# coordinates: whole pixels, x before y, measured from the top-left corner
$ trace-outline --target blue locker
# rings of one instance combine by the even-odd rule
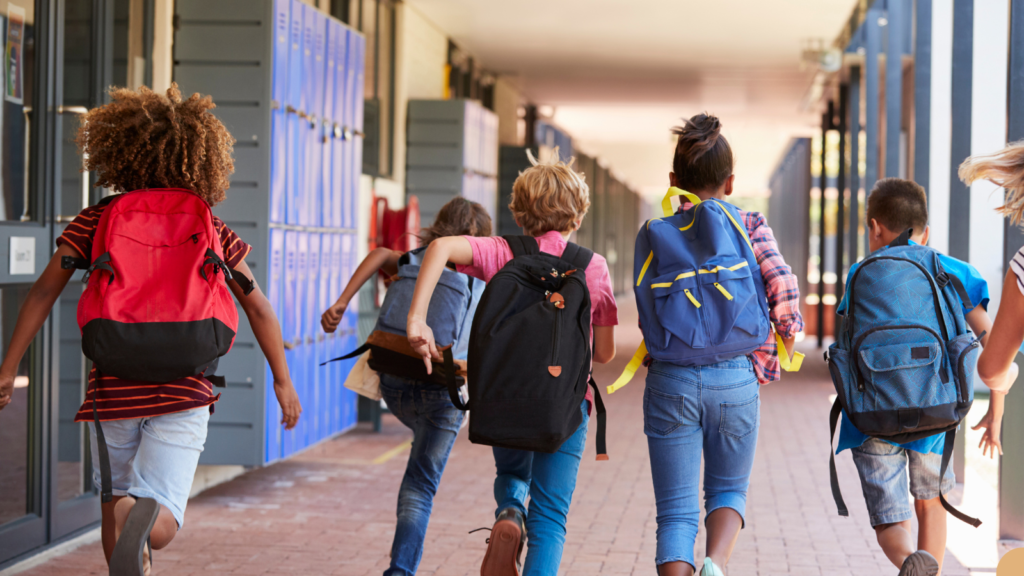
[[[276,0],[274,4],[275,14],[273,51],[271,133],[271,180],[269,221],[273,223],[283,223],[285,218],[286,168],[286,157],[287,151],[285,133],[287,124],[285,111],[287,91],[290,26],[290,0]]]
[[[300,0],[291,0],[291,8],[287,77],[287,89],[285,103],[287,131],[286,142],[287,155],[286,162],[286,174],[285,221],[290,224],[299,224],[299,203],[300,177],[303,171],[300,163],[302,156],[300,149],[303,119],[298,116],[301,109],[303,26],[303,8],[305,4]]]
[[[324,139],[321,148],[321,163],[320,226],[327,227],[333,227],[333,213],[334,209],[333,192],[333,144],[337,122],[335,111],[335,94],[337,78],[336,74],[337,66],[337,45],[340,37],[344,39],[343,35],[344,31],[340,23],[332,19],[327,19],[327,39],[325,59],[326,61],[323,94]]]
[[[310,403],[307,413],[311,417],[308,437],[310,445],[323,438],[322,428],[323,424],[322,411],[322,396],[321,387],[323,383],[316,365],[318,357],[317,334],[319,330],[317,309],[318,303],[319,270],[321,262],[321,235],[317,233],[308,233],[309,250],[307,260],[307,270],[305,308],[304,312],[305,332],[305,346],[307,350],[307,383],[309,387]]]
[[[355,164],[355,148],[359,138],[353,134],[359,130],[356,123],[355,115],[356,107],[355,103],[356,99],[362,100],[362,84],[357,85],[358,47],[359,35],[349,32],[346,53],[346,83],[344,95],[344,120],[348,135],[343,146],[343,164],[345,168],[342,207],[342,228],[354,228],[355,216],[352,206],[354,197],[358,196],[358,174],[362,173],[361,166]]]
[[[350,279],[357,265],[357,258],[355,236],[351,234],[345,234],[342,238],[339,256],[340,263],[339,267],[340,282],[345,285]],[[339,399],[339,408],[340,430],[345,430],[356,424],[357,406],[357,395],[352,391],[342,388]],[[346,312],[345,329],[345,335],[342,339],[341,345],[344,349],[344,354],[358,347],[358,335],[357,331],[358,319],[358,306],[350,306]],[[347,377],[356,360],[339,361],[342,380]]]
[[[320,419],[321,438],[331,435],[330,422],[330,407],[333,397],[330,388],[332,384],[329,378],[330,374],[329,366],[320,367],[319,364],[328,360],[328,348],[327,335],[320,324],[320,318],[324,311],[333,303],[334,299],[331,295],[330,287],[331,234],[320,234],[320,261],[315,279],[317,283],[316,289],[317,295],[316,305],[313,312],[313,320],[315,328],[316,352],[316,359],[312,369],[317,373],[318,387],[321,393],[318,408]]]
[[[353,119],[356,130],[361,133],[364,129],[364,99],[362,91],[365,81],[365,56],[366,42],[364,36],[351,34],[356,39],[355,46],[354,62],[355,70],[355,88],[353,97],[354,107]],[[365,141],[362,137],[353,141],[353,165],[352,179],[354,192],[349,199],[349,228],[355,229],[357,225],[357,214],[359,187],[359,176],[362,172],[363,145]]]
[[[303,3],[302,49],[301,56],[302,75],[300,91],[299,108],[302,114],[302,125],[298,144],[300,152],[298,163],[300,170],[297,194],[298,224],[307,226],[312,225],[311,218],[312,212],[311,199],[312,190],[311,165],[311,148],[315,133],[315,124],[310,120],[313,113],[315,85],[314,49],[315,41],[315,26],[318,9]]]
[[[282,458],[282,428],[279,423],[282,417],[280,407],[277,402],[273,386],[274,379],[268,364],[266,367],[265,396],[265,462],[270,462]],[[280,319],[282,315],[284,268],[284,253],[285,235],[284,231],[277,229],[270,229],[270,253],[266,295],[273,309]]]
[[[329,234],[329,243],[330,243],[328,264],[326,272],[328,283],[329,304],[333,304],[341,294],[345,284],[341,283],[340,268],[341,236],[337,234]],[[332,434],[340,432],[340,410],[341,392],[344,388],[344,379],[341,373],[340,362],[333,362],[327,365],[327,376],[331,393],[331,399],[329,410],[330,429]],[[341,348],[344,337],[341,323],[338,328],[329,338],[326,355],[327,359],[336,358],[348,353]]]
[[[324,95],[326,78],[327,18],[321,11],[314,11],[312,75],[312,81],[306,87],[312,90],[309,98],[310,104],[310,136],[308,166],[309,180],[309,226],[322,226],[322,173],[323,159],[322,152],[325,132]]]
[[[283,301],[281,305],[281,319],[286,350],[285,355],[293,383],[298,391],[300,383],[297,345],[299,334],[296,322],[298,318],[296,307],[297,278],[298,274],[298,232],[292,231],[284,231],[284,276],[282,284]],[[296,452],[296,434],[294,430],[283,432],[282,443],[282,458]],[[268,402],[276,402],[276,397],[268,400]]]
[[[356,35],[344,28],[339,35],[336,47],[336,59],[337,65],[334,96],[335,118],[342,129],[342,137],[333,142],[332,156],[334,165],[333,186],[332,226],[336,228],[345,228],[346,199],[351,195],[349,179],[351,170],[346,161],[352,127],[348,105],[348,94],[353,80],[349,76],[350,64],[347,57],[350,51],[351,38]]]
[[[305,317],[307,288],[309,245],[309,233],[300,231],[296,233],[297,239],[296,262],[295,316],[296,336],[296,364],[292,371],[292,375],[299,398],[305,413],[296,428],[300,450],[308,445],[308,436],[311,404],[308,368],[308,348],[305,341],[306,329]]]

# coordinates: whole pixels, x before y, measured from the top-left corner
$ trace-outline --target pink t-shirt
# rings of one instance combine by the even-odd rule
[[[604,257],[595,253],[586,271],[587,284],[591,300],[591,326],[614,326],[618,324],[617,306],[613,293],[610,275],[607,263]],[[464,236],[471,246],[473,254],[473,264],[468,266],[457,266],[458,271],[487,282],[513,258],[513,254],[507,242],[502,237],[480,237]],[[550,231],[536,238],[540,251],[560,257],[568,243],[558,231]],[[586,398],[591,405],[593,404],[592,390],[588,387]]]

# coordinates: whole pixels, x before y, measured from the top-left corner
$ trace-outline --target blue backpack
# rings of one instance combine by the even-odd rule
[[[638,233],[635,245],[635,294],[644,341],[620,378],[608,388],[610,393],[627,384],[647,354],[656,360],[684,366],[707,365],[750,353],[765,343],[771,332],[766,293],[759,266],[738,209],[732,205],[717,199],[702,200],[695,195],[672,187],[661,202],[665,217],[648,220]],[[674,214],[671,203],[672,196],[683,196],[693,204],[690,208]],[[795,356],[791,365],[781,347],[783,368],[793,371],[798,370],[802,356]]]
[[[886,248],[867,257],[855,270],[849,282],[846,311],[838,337],[825,355],[837,394],[830,416],[832,438],[842,411],[864,435],[897,443],[905,443],[942,433],[946,434],[939,478],[945,474],[952,453],[956,430],[973,403],[975,369],[981,344],[967,326],[961,306],[973,307],[960,279],[944,271],[938,252],[928,247],[909,244],[909,229]],[[832,493],[841,516],[849,515],[840,492],[833,450],[829,450]],[[960,520],[978,527],[981,522],[954,509],[942,496],[941,503],[947,511]]]
[[[414,352],[408,342],[406,330],[407,318],[426,246],[404,254],[399,260],[398,271],[385,296],[374,331],[363,346],[344,356],[330,361],[353,358],[371,350],[369,367],[377,372],[412,379],[437,383],[448,387],[453,403],[461,406],[462,400],[458,396],[458,390],[465,381],[458,373],[454,360],[467,358],[472,321],[486,284],[482,280],[445,268],[442,273],[428,307],[427,322],[433,333],[439,350],[443,356],[443,361],[434,366],[431,375],[427,374],[422,358]]]

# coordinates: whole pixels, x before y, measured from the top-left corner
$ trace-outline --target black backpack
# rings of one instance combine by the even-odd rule
[[[597,444],[598,460],[607,459],[604,434],[606,415],[599,391],[590,374],[592,356],[590,299],[585,273],[594,253],[569,242],[561,257],[540,252],[536,239],[529,236],[505,236],[514,257],[487,283],[473,321],[468,354],[469,404],[455,403],[460,409],[472,411],[469,427],[470,441],[478,444],[550,453],[554,453],[582,424],[581,406],[588,384],[594,388],[598,427]]]

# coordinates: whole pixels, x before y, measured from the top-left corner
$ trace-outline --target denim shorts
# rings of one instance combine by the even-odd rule
[[[853,460],[858,470],[872,526],[903,522],[911,519],[914,515],[909,495],[918,500],[930,500],[940,497],[939,476],[942,454],[922,453],[906,449],[875,438],[870,438],[860,446],[852,449]],[[955,486],[952,459],[941,484],[941,495],[948,494]]]
[[[137,498],[152,498],[171,511],[180,530],[200,455],[204,448],[210,414],[209,407],[204,407],[160,416],[101,422],[108,450],[111,471],[112,491],[115,496],[130,495]],[[93,468],[93,483],[98,491],[101,486],[98,449],[94,422],[89,422]]]

